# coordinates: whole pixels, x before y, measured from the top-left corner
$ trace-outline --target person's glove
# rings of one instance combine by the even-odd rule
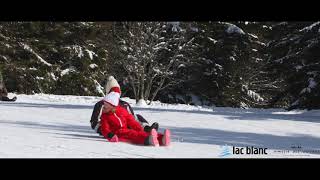
[[[117,136],[118,135],[116,135],[113,133],[109,133],[108,136],[109,140],[110,138],[109,142],[118,142],[119,140]]]

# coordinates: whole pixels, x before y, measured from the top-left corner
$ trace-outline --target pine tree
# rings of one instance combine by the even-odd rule
[[[193,89],[190,91],[196,92],[205,99],[215,103],[217,106],[229,106],[240,107],[244,100],[243,87],[245,84],[246,79],[245,72],[248,72],[250,60],[250,40],[248,35],[240,28],[234,24],[223,22],[210,22],[206,23],[198,23],[197,26],[198,30],[195,42],[199,45],[198,52],[195,59],[188,68],[192,75],[186,83],[187,89]]]
[[[306,108],[310,109],[315,108],[319,108],[319,104],[320,100],[319,95],[319,85],[318,87],[319,79],[319,49],[320,47],[319,38],[317,34],[319,31],[320,23],[304,22],[292,22],[288,23],[277,24],[273,31],[279,32],[280,27],[283,32],[281,38],[273,40],[269,45],[270,53],[271,55],[269,60],[270,66],[274,71],[274,76],[278,75],[276,79],[282,83],[283,87],[279,93],[273,98],[273,102],[282,101],[286,101],[288,109],[302,108]]]
[[[99,91],[96,88],[105,76],[106,67],[106,49],[109,36],[107,36],[111,27],[109,22],[92,23],[88,22],[16,22],[2,22],[0,26],[0,37],[2,41],[0,41],[0,62],[6,66],[5,71],[10,89],[25,93],[34,93],[41,92],[45,93],[91,95],[98,95]],[[77,81],[72,81],[71,78],[77,78]],[[62,73],[69,71],[69,73]]]

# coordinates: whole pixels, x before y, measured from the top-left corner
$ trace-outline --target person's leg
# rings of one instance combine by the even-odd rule
[[[160,145],[163,146],[169,146],[171,142],[171,134],[170,130],[166,129],[164,132],[164,134],[158,133],[157,139],[158,139]]]
[[[156,130],[154,129],[152,129],[150,133],[150,135],[147,140],[146,142],[145,140],[145,144],[149,145],[158,146],[159,146],[159,142],[157,138],[158,136],[158,134]]]
[[[139,122],[143,124],[143,123],[148,124],[150,123],[141,115],[140,114],[136,114],[137,118],[139,121]]]
[[[157,132],[159,128],[159,124],[156,122],[155,122],[150,126],[148,125],[144,127],[144,131],[147,132],[151,132],[152,129],[155,129]]]
[[[158,133],[157,138],[160,146],[161,145],[162,147],[163,143],[162,140],[164,135],[160,133]]]
[[[135,144],[139,144],[143,145],[150,134],[143,131],[136,131],[132,129],[120,129],[116,134],[118,137],[120,142],[121,141],[130,142]]]

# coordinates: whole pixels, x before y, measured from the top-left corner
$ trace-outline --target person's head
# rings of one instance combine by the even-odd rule
[[[105,86],[106,95],[107,94],[109,94],[111,92],[119,92],[117,93],[121,94],[121,91],[120,86],[116,79],[112,76],[109,76],[107,80],[107,82]]]
[[[118,106],[120,97],[120,94],[116,92],[110,92],[110,93],[106,95],[103,99],[104,103],[104,107],[103,111],[107,113],[108,112]]]
[[[103,112],[105,113],[109,113],[109,112],[114,110],[115,108],[115,106],[114,106],[109,103],[105,101],[104,100]]]

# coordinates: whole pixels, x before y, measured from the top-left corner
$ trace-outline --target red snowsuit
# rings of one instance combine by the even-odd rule
[[[134,116],[128,113],[127,110],[120,106],[115,107],[115,112],[102,113],[101,118],[101,132],[104,137],[109,140],[111,140],[110,139],[107,134],[112,133],[118,136],[120,142],[121,141],[126,142],[130,142],[136,144],[144,144],[145,140],[150,134],[144,131],[140,124],[134,119]],[[163,136],[163,135],[158,133],[158,139],[161,146],[162,142],[161,140]]]

